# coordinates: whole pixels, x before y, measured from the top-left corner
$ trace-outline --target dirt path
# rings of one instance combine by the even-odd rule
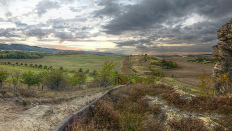
[[[121,71],[123,75],[127,75],[134,74],[134,73],[130,68],[131,64],[130,66],[129,59],[129,57],[127,56],[125,56],[122,63],[121,70]]]
[[[27,110],[23,110],[24,108],[16,104],[15,103],[15,99],[5,101],[0,98],[0,131],[45,131],[52,130],[69,115],[82,107],[87,103],[101,96],[103,92],[99,92],[99,93],[90,94],[83,96],[81,96],[70,101],[57,104],[37,105],[34,107]]]

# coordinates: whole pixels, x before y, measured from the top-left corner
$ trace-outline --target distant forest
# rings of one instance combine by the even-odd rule
[[[35,52],[30,52],[14,51],[3,51],[1,52],[0,53],[0,59],[30,59],[43,58],[44,56],[44,54],[43,53]]]

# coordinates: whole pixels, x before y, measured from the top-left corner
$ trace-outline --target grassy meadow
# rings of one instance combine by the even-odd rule
[[[18,62],[19,64],[22,63],[24,64],[27,63],[27,65],[34,64],[40,65],[40,64],[44,66],[47,65],[48,67],[51,66],[55,69],[57,69],[61,67],[61,66],[65,69],[72,70],[76,70],[76,71],[81,68],[85,71],[85,70],[90,69],[88,70],[93,71],[94,69],[98,70],[101,69],[102,65],[105,61],[113,61],[117,64],[116,69],[116,70],[120,72],[121,61],[123,60],[123,57],[119,56],[103,55],[83,54],[78,54],[76,55],[63,55],[45,56],[44,58],[38,59],[0,59],[0,62],[10,62],[14,64],[14,63]],[[38,72],[42,70],[40,69],[33,68],[18,66],[13,66],[15,67],[4,65],[0,65],[0,68],[3,68],[19,70],[23,70],[27,71],[32,70],[30,71]]]

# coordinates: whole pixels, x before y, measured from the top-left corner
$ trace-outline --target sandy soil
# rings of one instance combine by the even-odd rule
[[[8,98],[6,101],[1,98],[0,99],[0,131],[39,131],[45,131],[52,130],[69,115],[76,111],[85,105],[89,102],[101,96],[102,95],[101,91],[100,93],[89,94],[81,97],[78,97],[70,101],[58,104],[36,105],[33,107],[27,110],[23,107],[15,103],[16,97],[14,98]]]

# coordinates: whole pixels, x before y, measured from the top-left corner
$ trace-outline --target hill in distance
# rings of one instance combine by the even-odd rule
[[[102,52],[86,51],[82,51],[68,50],[64,50],[49,48],[44,48],[36,46],[31,46],[23,44],[0,44],[0,50],[13,50],[26,51],[30,52],[29,51],[39,52],[46,53],[54,53],[65,52],[70,51],[74,52],[87,53],[91,54],[106,55],[124,55],[122,54],[117,54],[106,52]]]
[[[36,46],[32,46],[21,44],[0,44],[0,49],[3,50],[12,50],[27,51],[33,51],[38,52],[51,53],[55,53],[67,51],[69,50],[63,50],[48,48],[44,48]]]

